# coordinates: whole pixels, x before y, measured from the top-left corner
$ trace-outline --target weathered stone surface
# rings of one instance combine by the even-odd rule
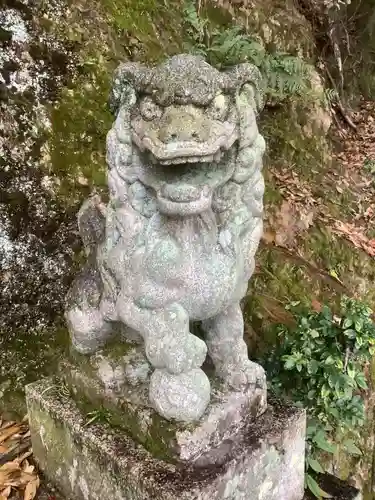
[[[246,423],[249,417],[254,419],[259,416],[259,408],[265,408],[266,401],[254,401],[253,389],[250,385],[246,391],[230,391],[217,377],[212,377],[212,399],[200,420],[187,424],[173,420],[168,422],[153,409],[148,397],[150,380],[151,366],[145,356],[142,346],[122,342],[108,345],[91,356],[83,356],[73,351],[72,361],[63,361],[60,365],[61,377],[71,392],[79,407],[87,412],[103,407],[110,412],[112,423],[123,430],[152,453],[156,451],[158,455],[169,461],[195,462],[199,464],[217,462],[219,457],[211,450],[226,440],[229,449],[238,432]],[[265,396],[261,389],[258,394],[259,399]],[[225,453],[222,449],[220,459],[225,460]]]
[[[304,449],[305,415],[301,410],[271,402],[266,413],[259,418],[256,427],[249,423],[232,443],[225,462],[208,467],[184,466],[164,462],[152,455],[120,431],[116,431],[105,424],[84,425],[87,421],[70,398],[64,397],[49,379],[27,386],[27,397],[34,454],[48,478],[55,482],[67,497],[82,500],[117,499],[130,500],[302,500],[304,492]],[[219,446],[217,453],[219,457],[221,452]],[[227,446],[224,440],[222,447]]]
[[[264,180],[262,174],[262,159],[266,144],[257,127],[257,115],[263,106],[262,79],[259,70],[250,63],[239,64],[227,71],[219,71],[199,56],[181,54],[168,58],[159,65],[148,67],[134,62],[121,64],[115,74],[110,101],[115,120],[107,136],[109,203],[101,208],[96,197],[86,202],[78,215],[79,228],[89,256],[87,266],[75,281],[68,296],[66,316],[74,348],[84,354],[95,352],[111,339],[112,325],[119,322],[138,332],[143,340],[146,355],[153,369],[149,386],[149,399],[154,409],[165,418],[190,423],[202,417],[211,397],[210,382],[202,367],[208,353],[214,364],[216,373],[230,388],[248,393],[251,385],[253,404],[263,404],[258,411],[265,411],[266,382],[263,367],[250,361],[243,337],[244,327],[240,304],[255,266],[254,258],[262,233]],[[201,321],[206,336],[202,339],[190,333],[189,323]]]

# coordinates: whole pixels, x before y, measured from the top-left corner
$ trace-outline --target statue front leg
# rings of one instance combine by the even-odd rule
[[[149,392],[150,401],[155,410],[164,417],[168,419],[174,419],[187,422],[199,419],[205,411],[210,399],[210,382],[201,368],[206,356],[207,350],[206,343],[189,332],[189,316],[183,307],[177,303],[170,304],[164,308],[155,309],[141,308],[130,297],[120,294],[117,304],[118,313],[121,320],[132,328],[140,332],[144,339],[146,356],[151,364],[155,369],[151,376]]]
[[[239,302],[230,306],[221,313],[214,317],[202,322],[202,327],[206,334],[206,341],[209,354],[215,366],[217,375],[221,378],[231,387],[235,389],[239,389],[253,384],[254,389],[262,389],[266,390],[266,380],[265,373],[262,367],[258,364],[249,360],[247,346],[243,338],[244,332],[244,325],[242,313]]]

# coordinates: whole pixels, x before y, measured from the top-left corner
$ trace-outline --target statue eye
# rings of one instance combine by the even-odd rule
[[[227,116],[228,112],[229,104],[228,98],[224,95],[223,94],[219,94],[214,98],[209,107],[209,115],[214,119],[224,121]]]
[[[145,97],[140,103],[140,112],[142,116],[145,120],[152,120],[156,118],[160,118],[162,114],[162,110],[151,98],[147,97]]]

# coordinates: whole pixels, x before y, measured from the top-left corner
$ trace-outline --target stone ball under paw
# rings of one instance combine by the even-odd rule
[[[202,416],[210,400],[210,383],[208,378],[204,372],[200,369],[194,369],[188,372],[176,375],[163,370],[156,369],[151,377],[149,392],[150,401],[154,409],[165,418],[169,420],[174,419],[179,421],[190,422],[197,420]]]

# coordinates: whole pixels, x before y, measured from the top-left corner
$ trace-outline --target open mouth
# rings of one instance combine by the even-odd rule
[[[215,154],[205,155],[177,156],[173,158],[164,159],[156,158],[152,151],[145,149],[142,154],[144,158],[144,164],[148,165],[143,171],[142,182],[154,190],[156,197],[159,211],[165,215],[176,216],[186,216],[199,214],[211,208],[213,192],[218,186],[227,182],[233,173],[237,148],[235,143],[232,148],[226,150],[219,149]]]

